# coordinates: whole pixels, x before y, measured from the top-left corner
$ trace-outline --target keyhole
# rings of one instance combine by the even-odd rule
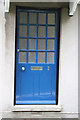
[[[49,71],[49,67],[48,65],[48,69]]]

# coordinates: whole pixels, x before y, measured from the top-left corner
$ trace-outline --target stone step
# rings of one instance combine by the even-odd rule
[[[0,120],[80,120],[79,118],[3,118]]]

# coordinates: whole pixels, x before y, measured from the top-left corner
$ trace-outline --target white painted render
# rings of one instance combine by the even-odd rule
[[[0,17],[0,111],[2,111],[2,107],[4,106],[2,104],[3,104],[3,97],[4,97],[4,94],[3,93],[4,93],[4,90],[5,88],[3,87],[5,83],[4,79],[5,79],[4,74],[5,74],[5,15],[4,12],[5,12],[4,5],[3,3],[2,0],[0,0],[0,15],[1,17]],[[0,115],[1,115],[1,112],[0,112]],[[1,117],[1,116],[0,117]]]
[[[63,9],[62,11],[61,18],[61,29],[60,36],[61,34],[60,43],[60,62],[59,66],[60,66],[59,72],[60,76],[59,78],[60,88],[60,102],[63,106],[63,111],[66,112],[78,112],[78,8],[76,11],[73,17],[69,17],[68,14],[68,13],[67,9]]]
[[[76,11],[73,17],[69,17],[68,12],[68,8],[62,8],[61,12],[60,31],[60,50],[59,69],[59,105],[62,105],[63,107],[61,113],[77,113],[78,111],[78,8]],[[11,112],[11,109],[13,105],[14,95],[14,77],[15,53],[15,31],[16,23],[15,25],[16,13],[16,7],[12,5],[9,13],[6,13],[6,24],[4,27],[4,19],[3,12],[0,11],[0,14],[2,14],[2,22],[0,18],[3,28],[2,30],[0,26],[0,52],[5,50],[5,54],[2,54],[2,52],[1,52],[1,56],[5,55],[4,56],[5,58],[4,64],[5,62],[5,65],[3,65],[3,61],[2,56],[0,60],[0,63],[2,63],[0,68],[1,78],[3,79],[0,79],[2,84],[1,83],[0,90],[2,94],[1,96],[2,100],[2,104],[0,99],[1,106],[0,104],[0,111],[5,112]],[[3,71],[2,73],[2,69],[4,69],[5,67],[5,72]],[[5,32],[5,36],[4,38],[4,34]],[[15,113],[14,113],[15,115],[17,114]],[[4,29],[5,26],[5,31]]]

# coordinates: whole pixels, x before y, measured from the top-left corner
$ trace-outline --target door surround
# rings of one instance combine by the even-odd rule
[[[58,95],[58,102],[57,102],[57,105],[36,105],[35,107],[34,105],[15,105],[13,101],[13,107],[12,108],[14,109],[12,111],[16,111],[19,110],[19,111],[23,109],[23,111],[26,111],[26,110],[29,111],[30,110],[30,111],[35,111],[35,110],[40,111],[41,110],[41,111],[61,111],[62,108],[62,106],[60,105],[60,101],[59,100],[60,99],[60,96]],[[58,77],[59,76],[59,59],[58,59],[58,66],[57,67],[58,67],[58,71],[57,71],[57,79],[60,79]],[[59,58],[59,40],[58,40],[58,58]],[[14,91],[15,91],[15,83],[14,83]],[[14,99],[15,99],[15,94],[14,94]],[[60,24],[60,20],[58,24]],[[58,83],[60,82],[57,80]],[[40,106],[40,109],[38,108]],[[58,90],[59,90],[59,87]],[[59,26],[60,27],[60,25]],[[58,36],[59,37],[59,35]],[[58,91],[57,92],[58,93]],[[24,7],[23,7],[24,8]],[[32,9],[32,8],[31,9]],[[59,10],[58,10],[59,11]],[[60,28],[59,28],[60,29]],[[58,30],[59,31],[59,30]],[[59,32],[60,33],[60,32]],[[59,39],[59,38],[58,38]],[[21,109],[20,109],[21,108]]]

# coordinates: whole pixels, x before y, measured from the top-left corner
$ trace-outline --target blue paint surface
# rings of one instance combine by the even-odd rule
[[[17,11],[17,42],[16,57],[16,104],[56,104],[56,82],[57,62],[57,41],[58,43],[57,36],[57,11],[50,11],[34,10],[30,10],[22,9],[18,8]],[[45,40],[45,50],[38,50],[38,38],[43,39],[39,37],[38,36],[38,26],[42,26],[44,25],[38,24],[38,14],[40,13],[46,13],[46,24],[43,26],[47,26],[46,27],[46,34],[44,38]],[[19,36],[19,26],[22,25],[27,26],[27,37],[23,37]],[[47,35],[47,27],[50,26],[55,26],[55,38],[50,37],[48,38]],[[29,13],[33,13],[31,12],[36,13],[37,17],[37,24],[33,24],[29,24]],[[36,39],[36,49],[34,50],[29,50],[28,48],[29,38],[33,38]],[[30,25],[34,26],[36,25],[37,27],[36,37],[29,37],[29,27]],[[19,49],[19,43],[19,38],[26,38],[27,42],[27,49]],[[55,13],[55,24],[49,25],[47,19],[48,13]],[[29,52],[33,52],[35,51],[36,53],[36,62],[34,63],[29,63],[28,58],[28,56]],[[20,24],[20,12],[26,12],[27,14],[27,24]],[[26,63],[19,63],[19,53],[20,51],[24,52],[25,50],[26,54]],[[53,39],[54,39],[54,50],[47,50],[47,39]],[[45,52],[45,63],[38,63],[38,52]],[[54,52],[54,63],[47,63],[47,52]],[[42,67],[42,70],[31,70],[31,67]],[[22,67],[26,68],[24,69],[26,70],[22,71]],[[17,49],[18,49],[20,50],[18,52]]]

